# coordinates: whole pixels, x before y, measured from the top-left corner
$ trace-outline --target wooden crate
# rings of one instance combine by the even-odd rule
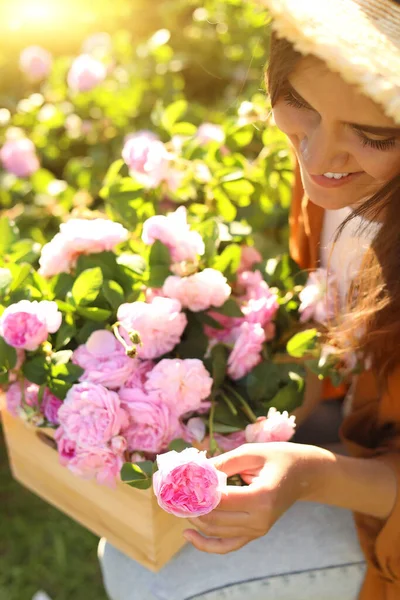
[[[137,490],[119,482],[115,490],[81,479],[59,464],[57,451],[46,440],[43,430],[36,429],[25,424],[21,419],[14,418],[4,408],[1,413],[12,473],[16,480],[100,537],[106,537],[108,541],[128,556],[155,572],[168,562],[172,557],[185,543],[182,533],[188,525],[185,519],[176,518],[161,510],[151,489],[147,490]]]

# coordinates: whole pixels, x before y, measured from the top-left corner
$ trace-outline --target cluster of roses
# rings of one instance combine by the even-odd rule
[[[171,256],[171,274],[160,289],[147,289],[147,300],[120,304],[114,333],[108,328],[94,331],[86,342],[75,349],[70,360],[84,371],[62,402],[47,389],[22,379],[20,375],[7,391],[7,404],[11,413],[27,415],[36,426],[48,423],[57,426],[56,436],[61,462],[83,477],[95,477],[99,482],[111,484],[116,480],[124,460],[144,460],[166,450],[173,439],[182,438],[191,443],[205,443],[206,426],[201,415],[207,414],[213,381],[201,360],[191,359],[163,358],[180,342],[187,324],[186,308],[194,312],[209,310],[214,319],[220,323],[222,329],[206,328],[211,346],[221,341],[231,348],[227,372],[232,379],[240,379],[260,362],[263,343],[274,335],[273,319],[278,307],[277,296],[262,279],[260,272],[248,270],[262,258],[253,248],[244,248],[237,282],[232,290],[221,272],[211,268],[199,270],[199,258],[204,252],[204,243],[199,233],[189,228],[184,207],[179,207],[172,215],[151,217],[144,225],[142,237],[146,245],[158,240],[168,248]],[[73,272],[78,256],[110,250],[128,238],[128,232],[120,225],[104,219],[84,220],[74,219],[62,225],[59,233],[41,251],[40,272],[44,277]],[[49,334],[57,332],[63,319],[56,302],[23,300],[7,307],[0,318],[0,334],[9,345],[17,349],[20,357],[15,372],[20,373],[24,351],[33,352],[40,347],[45,348]],[[223,451],[245,442],[290,439],[294,430],[294,421],[288,415],[270,411],[269,415],[248,426],[246,430],[226,436],[216,434],[216,442]],[[226,317],[212,310],[223,305],[233,292],[244,316],[237,318]],[[139,343],[134,359],[129,351],[136,336]]]

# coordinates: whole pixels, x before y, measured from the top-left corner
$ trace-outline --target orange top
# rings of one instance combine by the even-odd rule
[[[363,458],[378,457],[394,468],[400,487],[400,364],[390,377],[385,392],[379,393],[377,382],[373,372],[367,372],[360,376],[353,402],[351,414],[344,419],[341,430],[341,436],[350,454],[355,457]],[[368,566],[366,578],[358,600],[400,600],[400,495],[399,493],[391,516],[386,521],[355,513],[355,519],[361,545],[367,560]],[[304,196],[297,169],[290,224],[291,228],[290,249],[292,256],[304,268],[316,268],[319,257],[319,245],[323,224],[324,210],[314,204]]]

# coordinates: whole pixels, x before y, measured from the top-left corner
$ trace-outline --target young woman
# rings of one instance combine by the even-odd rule
[[[276,124],[288,135],[297,156],[305,196],[296,192],[293,203],[291,251],[304,268],[314,268],[320,263],[335,272],[340,283],[343,311],[329,335],[342,352],[362,349],[371,368],[357,380],[349,413],[343,421],[341,433],[350,457],[317,446],[296,444],[249,444],[215,459],[216,466],[230,475],[240,473],[249,486],[232,487],[212,514],[191,521],[198,531],[189,528],[185,535],[193,546],[184,550],[159,574],[151,578],[141,568],[106,547],[102,565],[112,600],[149,599],[177,600],[231,598],[305,600],[396,600],[400,594],[400,407],[400,1],[385,0],[263,0],[272,12],[276,34],[272,42],[268,81]],[[347,511],[353,511],[367,568],[363,585],[360,566],[363,561]],[[116,591],[123,578],[130,581],[131,593]],[[320,393],[317,387],[308,391],[311,406]],[[339,568],[350,562],[347,572]],[[194,547],[208,554],[195,553]],[[334,238],[339,225],[340,237]]]

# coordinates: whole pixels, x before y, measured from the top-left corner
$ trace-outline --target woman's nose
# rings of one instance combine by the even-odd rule
[[[303,163],[307,170],[311,174],[320,174],[328,172],[344,172],[349,159],[349,153],[340,147],[339,141],[331,134],[326,133],[319,127],[312,132],[305,135],[300,143],[299,148]]]

